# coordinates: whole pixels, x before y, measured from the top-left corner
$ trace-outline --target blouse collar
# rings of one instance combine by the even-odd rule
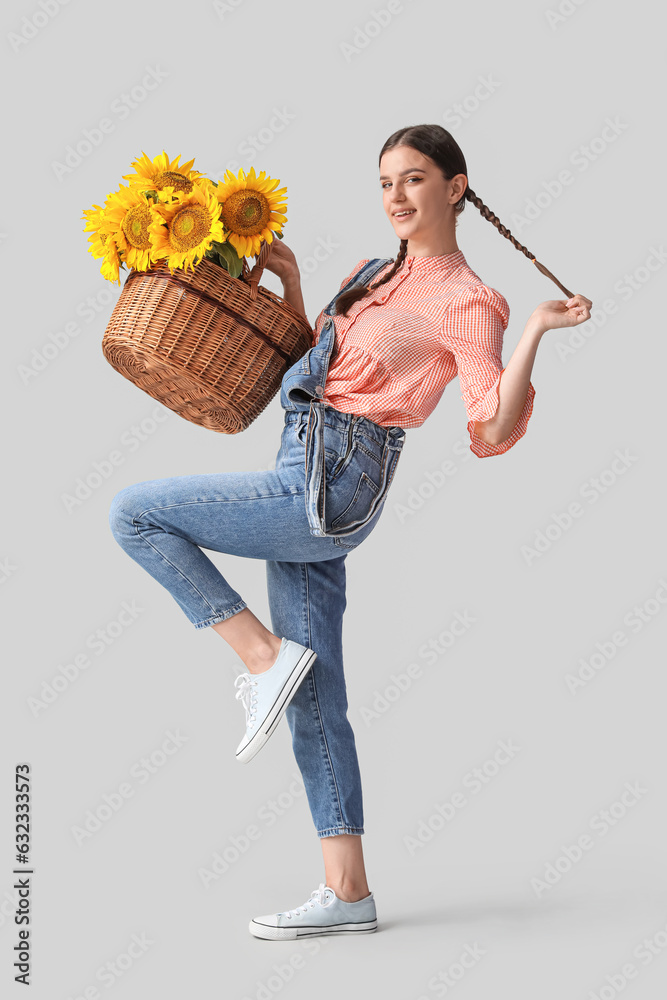
[[[436,275],[441,275],[448,272],[465,263],[465,257],[463,251],[459,250],[452,253],[434,256],[425,256],[407,255],[405,259],[406,265],[411,273],[414,272],[421,274]]]

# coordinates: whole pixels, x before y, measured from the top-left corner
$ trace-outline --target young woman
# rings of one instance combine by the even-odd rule
[[[354,734],[348,719],[342,641],[347,557],[377,525],[408,429],[420,426],[435,407],[446,385],[458,374],[473,454],[484,457],[505,453],[525,432],[533,407],[532,367],[541,336],[549,329],[574,326],[589,319],[592,302],[581,294],[573,295],[513,237],[468,186],[465,158],[451,134],[437,124],[403,128],[389,137],[380,154],[380,183],[384,210],[401,243],[397,258],[361,260],[317,319],[311,349],[284,375],[279,396],[285,420],[274,470],[193,475],[139,482],[118,492],[108,513],[112,532],[123,549],[169,591],[196,629],[213,628],[233,649],[247,669],[234,682],[246,710],[246,732],[235,754],[240,763],[254,758],[285,714],[323,855],[325,879],[301,907],[252,918],[248,929],[260,939],[285,939],[304,935],[375,931],[377,924],[375,901],[367,883],[362,852],[363,802]],[[456,242],[457,218],[468,200],[569,296],[541,303],[532,313],[508,364],[502,367],[502,343],[509,316],[507,300],[472,272]],[[262,624],[201,549],[265,560],[272,631]],[[298,266],[293,251],[276,238],[266,266],[282,280],[285,300],[305,315]]]

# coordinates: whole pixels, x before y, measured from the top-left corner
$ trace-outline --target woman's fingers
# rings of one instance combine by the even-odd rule
[[[590,310],[592,306],[592,301],[585,296],[579,293],[574,295],[571,299],[566,300],[566,308],[574,310],[576,317],[578,323],[590,319]]]

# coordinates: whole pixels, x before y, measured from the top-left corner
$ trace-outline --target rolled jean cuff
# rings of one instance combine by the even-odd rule
[[[247,607],[247,603],[242,600],[226,611],[218,613],[200,622],[193,622],[195,629],[203,629],[219,622],[221,622],[238,613]]]
[[[363,827],[340,826],[335,828],[327,828],[323,830],[318,830],[317,834],[319,838],[346,834],[359,835],[363,835],[365,831]]]

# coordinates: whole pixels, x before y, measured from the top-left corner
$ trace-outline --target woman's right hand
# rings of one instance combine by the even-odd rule
[[[295,256],[293,252],[284,242],[274,234],[271,244],[271,250],[269,254],[265,269],[274,273],[278,276],[284,285],[288,283],[300,282],[300,274],[298,264]]]
[[[280,279],[283,285],[283,299],[299,313],[303,316],[310,325],[306,312],[300,281],[300,272],[294,253],[283,241],[274,235],[265,269],[275,273]]]

